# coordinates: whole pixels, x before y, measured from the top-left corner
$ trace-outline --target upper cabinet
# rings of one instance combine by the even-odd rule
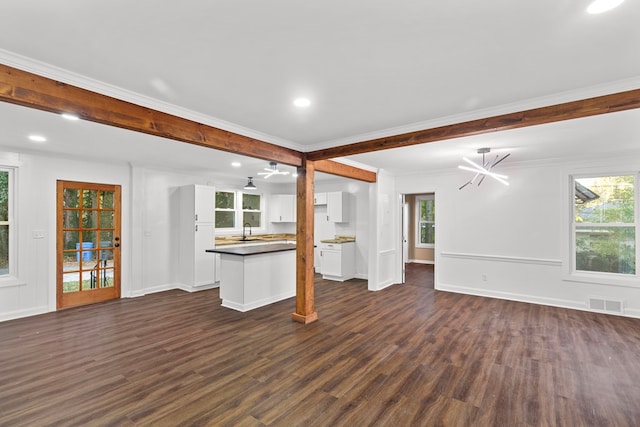
[[[271,196],[269,207],[270,217],[270,222],[296,222],[296,196],[288,194],[276,194]]]
[[[327,193],[325,192],[321,193],[315,193],[314,196],[314,205],[327,205]]]
[[[344,192],[327,192],[327,221],[340,223],[343,222],[349,222],[349,197],[350,193]]]
[[[215,216],[215,188],[203,185],[189,185],[180,188],[180,195],[181,211],[185,219],[191,216],[194,222],[207,223],[213,223]]]

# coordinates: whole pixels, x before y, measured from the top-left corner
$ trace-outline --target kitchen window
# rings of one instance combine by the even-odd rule
[[[620,277],[636,276],[637,244],[636,226],[638,214],[637,209],[637,193],[636,174],[582,177],[573,177],[573,191],[572,200],[573,208],[572,233],[573,271],[578,273],[616,275]]]
[[[215,229],[231,229],[235,228],[236,220],[236,193],[229,191],[217,191],[215,197]]]
[[[415,246],[421,248],[433,248],[435,245],[435,202],[434,195],[429,195],[425,196],[416,196],[416,227],[417,233]]]
[[[243,215],[242,224],[249,224],[253,228],[260,228],[262,223],[262,199],[260,194],[250,194],[242,193],[242,213]]]
[[[215,228],[226,232],[241,230],[244,225],[249,224],[253,229],[261,228],[263,221],[262,214],[263,216],[262,199],[261,194],[247,193],[232,191],[217,191],[215,198]]]

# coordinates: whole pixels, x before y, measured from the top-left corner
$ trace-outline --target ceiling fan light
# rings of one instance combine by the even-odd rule
[[[458,168],[467,171],[474,172],[475,176],[470,180],[459,188],[460,190],[475,182],[478,177],[482,176],[478,183],[478,187],[482,183],[485,177],[489,176],[505,185],[510,185],[507,181],[508,176],[502,174],[498,174],[492,171],[492,168],[511,155],[507,154],[500,159],[498,155],[493,162],[485,160],[485,154],[490,152],[490,148],[482,148],[477,150],[478,154],[482,154],[482,166],[463,156],[463,160],[472,167],[464,165],[459,165]]]

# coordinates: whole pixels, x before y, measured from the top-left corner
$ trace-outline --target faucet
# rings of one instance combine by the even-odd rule
[[[248,225],[249,229],[249,235],[253,234],[252,233],[252,231],[251,224],[247,222],[243,226],[242,240],[246,240],[246,228]]]

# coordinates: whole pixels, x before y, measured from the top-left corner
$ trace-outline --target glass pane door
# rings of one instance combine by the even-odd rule
[[[120,187],[111,185],[58,181],[58,308],[95,303],[120,297],[119,274],[120,234]]]

